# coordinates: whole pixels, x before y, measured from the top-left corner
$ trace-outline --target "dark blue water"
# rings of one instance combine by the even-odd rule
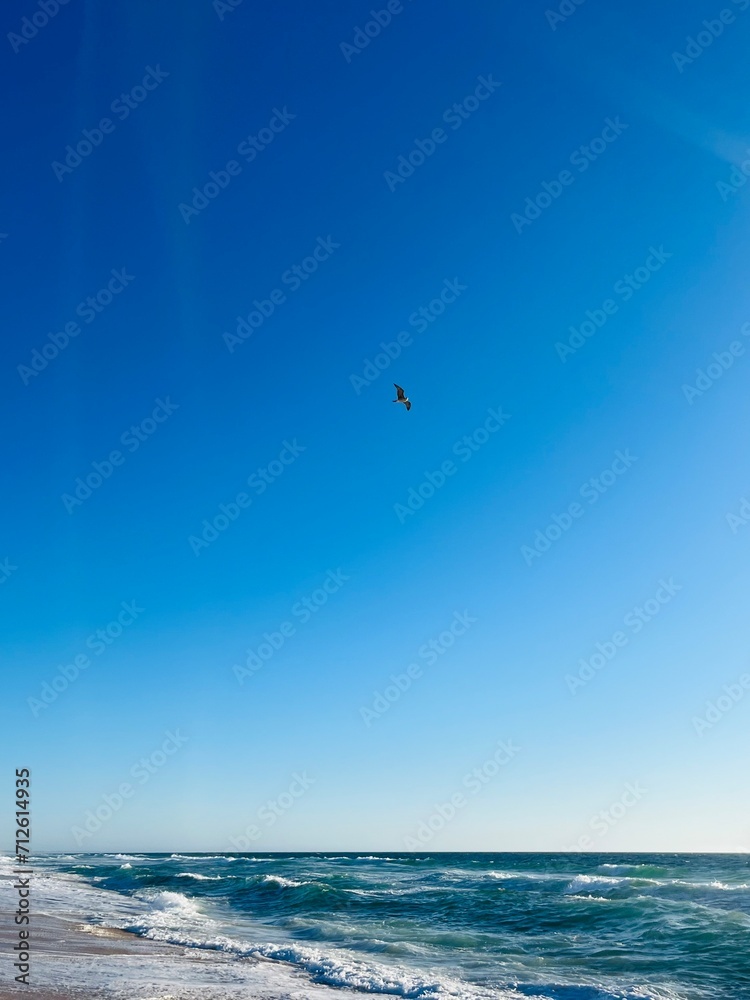
[[[88,855],[47,858],[45,866],[83,879],[99,890],[93,918],[155,939],[292,962],[314,981],[345,990],[418,998],[539,998],[565,1000],[750,1000],[750,858],[745,855],[446,854],[430,855]]]

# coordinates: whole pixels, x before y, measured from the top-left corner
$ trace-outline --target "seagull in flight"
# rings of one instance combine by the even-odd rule
[[[393,400],[394,403],[402,403],[405,405],[407,412],[411,407],[411,402],[405,394],[403,388],[394,383],[394,385],[397,391],[397,399]]]

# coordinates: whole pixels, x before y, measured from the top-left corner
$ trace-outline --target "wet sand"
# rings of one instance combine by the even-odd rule
[[[242,959],[215,951],[192,949],[149,941],[127,932],[88,925],[50,915],[35,914],[32,925],[30,986],[14,982],[17,971],[12,964],[13,945],[17,943],[17,929],[7,918],[0,929],[0,1000],[100,1000],[113,1000],[121,997],[130,1000],[308,1000],[322,1000],[331,996],[329,990],[309,983],[289,968],[259,959]]]
[[[86,985],[87,976],[96,969],[104,980],[110,978],[126,983],[130,980],[140,980],[144,967],[161,958],[168,966],[178,957],[182,966],[188,964],[183,949],[154,943],[122,931],[96,927],[37,913],[32,922],[30,985],[15,982],[16,969],[8,958],[18,940],[15,926],[4,920],[0,934],[3,974],[0,986],[0,1000],[14,1000],[22,995],[32,1000],[71,1000],[74,996],[87,1000],[112,995]],[[62,989],[55,984],[62,967],[69,967],[73,975],[63,977],[68,981]],[[169,994],[157,990],[152,997],[165,997]],[[77,969],[81,976],[74,975]],[[180,996],[191,996],[184,992]]]

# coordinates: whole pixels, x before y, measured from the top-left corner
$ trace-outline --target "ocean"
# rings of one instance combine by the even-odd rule
[[[265,958],[264,970],[291,966],[316,997],[320,988],[343,999],[354,994],[431,1000],[525,1000],[750,1000],[750,855],[458,854],[174,854],[47,855],[36,859],[37,884],[49,907],[91,924],[127,930],[144,937],[210,953]]]

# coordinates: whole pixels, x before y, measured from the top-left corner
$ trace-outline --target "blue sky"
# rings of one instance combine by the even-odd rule
[[[750,672],[746,602],[750,524],[727,522],[750,494],[747,453],[747,188],[723,195],[716,186],[750,155],[745,104],[750,11],[728,1],[734,21],[706,2],[651,6],[589,0],[560,22],[537,0],[510,12],[489,4],[395,2],[366,47],[351,51],[375,8],[347,0],[298,15],[275,3],[243,1],[231,10],[196,1],[177,11],[138,2],[123,10],[71,0],[24,42],[9,40],[0,72],[16,96],[7,111],[6,181],[0,230],[6,291],[2,405],[6,480],[0,606],[6,640],[2,745],[7,766],[32,768],[36,849],[229,850],[253,823],[261,828],[250,849],[398,849],[510,738],[522,750],[428,842],[431,850],[565,850],[587,836],[596,850],[748,850],[750,843],[744,800]],[[287,793],[296,772],[313,780],[272,825],[257,821],[262,807]],[[645,790],[602,835],[591,824],[636,782]],[[625,637],[604,666],[583,667],[616,632]],[[278,646],[257,671],[246,666],[267,632]],[[41,8],[29,2],[4,18],[6,36]],[[110,818],[102,805],[124,781],[135,790]],[[98,809],[106,820],[77,844],[73,830]],[[188,737],[172,755],[161,751],[167,730]],[[392,405],[395,381],[413,398],[411,411]],[[570,339],[590,314],[600,326],[590,338]],[[237,317],[250,317],[253,334],[236,342]],[[143,783],[132,773],[144,756],[152,764]]]

